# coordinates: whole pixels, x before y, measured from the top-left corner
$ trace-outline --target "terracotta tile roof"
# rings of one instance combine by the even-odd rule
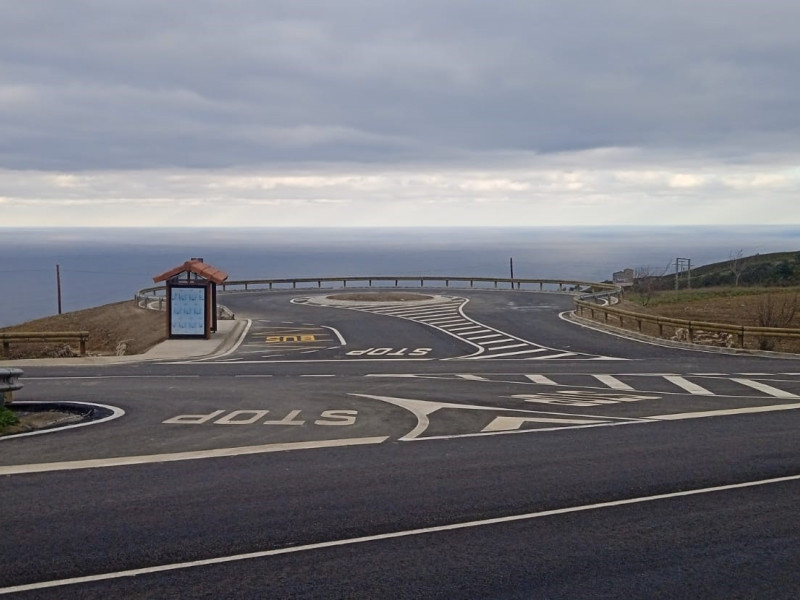
[[[210,281],[216,284],[222,284],[228,277],[228,273],[217,268],[198,259],[191,259],[180,265],[153,278],[155,283],[167,280],[183,272],[188,272],[193,273]]]

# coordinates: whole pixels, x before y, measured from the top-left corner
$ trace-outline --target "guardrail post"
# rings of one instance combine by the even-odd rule
[[[7,403],[11,403],[13,399],[13,392],[22,388],[22,384],[18,383],[17,379],[23,375],[23,370],[16,368],[0,368],[0,407]]]
[[[81,335],[79,343],[79,351],[81,356],[85,356],[86,352],[87,336],[83,335]]]
[[[688,339],[689,343],[693,343],[694,341],[694,328],[691,322],[690,321],[687,328],[688,334]]]
[[[740,347],[743,348],[745,347],[745,330],[744,326],[742,326],[741,331],[742,332],[738,334]]]

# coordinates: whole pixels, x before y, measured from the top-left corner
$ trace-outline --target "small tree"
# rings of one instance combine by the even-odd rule
[[[797,313],[798,307],[798,294],[794,293],[793,295],[785,294],[779,299],[772,294],[768,294],[759,300],[757,308],[757,320],[760,327],[782,328],[790,326]],[[776,343],[776,338],[765,336],[758,337],[759,349],[764,350],[774,350]]]
[[[639,296],[639,301],[643,307],[648,306],[656,292],[663,288],[663,277],[669,269],[669,264],[663,271],[659,272],[651,266],[643,266],[636,268],[634,276],[634,289]]]
[[[738,249],[738,250],[730,252],[729,257],[730,260],[729,267],[734,277],[734,286],[738,287],[740,279],[746,265],[747,260],[744,257],[743,249]]]

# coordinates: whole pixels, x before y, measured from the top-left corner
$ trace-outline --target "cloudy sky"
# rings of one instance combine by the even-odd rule
[[[61,226],[317,226],[735,224],[800,224],[800,1],[779,0],[0,0],[0,227]]]

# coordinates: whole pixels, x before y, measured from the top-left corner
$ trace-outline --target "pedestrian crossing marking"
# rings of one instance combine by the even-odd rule
[[[732,380],[736,382],[762,392],[770,396],[787,399],[795,399],[799,397],[798,395],[782,390],[760,382],[744,378],[733,378]]]
[[[547,385],[558,386],[558,384],[547,376],[534,374],[528,374],[524,376],[529,379],[534,383],[543,385]]]
[[[711,396],[715,395],[714,393],[701,386],[690,381],[680,376],[666,375],[664,378],[677,386],[694,395],[704,395]]]
[[[467,359],[472,360],[483,360],[505,358],[527,360],[538,360],[564,358],[586,360],[625,360],[617,358],[573,352],[543,346],[490,327],[466,316],[462,309],[470,300],[466,298],[441,296],[434,302],[419,303],[415,305],[393,306],[360,303],[327,305],[326,306],[404,319],[432,327],[475,348],[471,354],[444,359],[449,360]],[[305,298],[297,302],[309,303],[309,299]]]
[[[615,377],[611,375],[593,375],[593,377],[610,388],[617,390],[634,390],[633,387],[621,381]]]

